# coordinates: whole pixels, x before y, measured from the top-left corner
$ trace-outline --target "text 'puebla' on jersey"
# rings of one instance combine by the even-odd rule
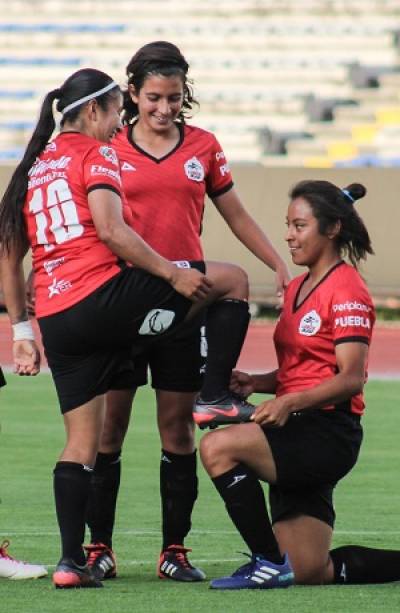
[[[307,280],[308,274],[302,275],[292,280],[286,290],[283,309],[275,329],[274,340],[278,360],[277,391],[278,396],[288,393],[312,388],[335,376],[338,372],[336,359],[335,346],[342,343],[353,342],[369,344],[375,319],[374,307],[366,285],[356,270],[348,264],[341,262],[327,273],[323,279],[306,297],[299,305],[297,301],[303,284]],[[351,411],[362,415],[364,407],[363,394],[358,394],[351,399]]]

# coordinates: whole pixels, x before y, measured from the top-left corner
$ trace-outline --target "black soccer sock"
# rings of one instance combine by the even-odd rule
[[[244,464],[239,464],[220,476],[212,479],[215,486],[225,503],[226,508],[231,519],[252,553],[260,554],[268,560],[278,564],[283,561],[275,536],[273,532],[267,509],[263,490],[255,473]]]
[[[364,584],[368,583],[373,584],[391,582],[400,580],[400,551],[376,549],[360,546],[351,545],[339,547],[329,552],[333,562],[334,570],[334,584]]]
[[[91,483],[89,499],[87,509],[86,522],[90,529],[92,543],[103,543],[112,549],[112,539],[115,517],[117,498],[120,484],[121,470],[120,451],[109,454],[98,452]]]
[[[218,399],[225,395],[229,389],[230,380],[232,369],[236,366],[247,331],[250,318],[248,303],[243,300],[226,299],[215,303],[207,310],[206,329],[208,352],[204,381],[201,393],[201,399],[208,401]]]
[[[173,544],[183,545],[184,540],[191,528],[191,513],[198,494],[198,479],[196,473],[197,460],[196,451],[190,454],[179,455],[162,449],[160,467],[160,487],[162,511],[163,550]]]
[[[86,561],[82,546],[84,540],[85,526],[85,519],[87,503],[92,472],[90,468],[78,463],[61,461],[56,464],[54,471],[54,491],[57,517],[61,535],[62,547],[62,557],[72,558],[77,564],[83,565]]]

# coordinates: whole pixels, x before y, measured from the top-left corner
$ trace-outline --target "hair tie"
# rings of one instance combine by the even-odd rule
[[[355,202],[355,200],[351,194],[347,189],[343,189],[341,190],[344,195],[350,202],[354,204]]]
[[[71,110],[76,107],[105,93],[118,86],[118,84],[113,81],[101,89],[94,92],[75,101],[68,105],[60,112],[64,115]]]

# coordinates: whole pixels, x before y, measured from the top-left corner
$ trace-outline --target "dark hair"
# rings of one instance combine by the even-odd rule
[[[361,259],[366,259],[367,253],[372,254],[374,253],[366,226],[356,210],[354,205],[357,200],[365,196],[367,190],[362,184],[354,183],[342,189],[327,181],[319,180],[305,180],[296,184],[289,194],[291,199],[302,198],[308,202],[318,223],[319,232],[325,236],[336,222],[340,222],[340,230],[335,239],[340,255],[347,255],[355,269]]]
[[[156,41],[147,44],[140,48],[134,55],[129,62],[126,68],[126,74],[128,78],[128,85],[133,85],[136,93],[138,94],[148,76],[153,75],[160,75],[165,77],[178,76],[182,79],[183,87],[183,99],[182,108],[178,116],[179,120],[184,123],[186,118],[191,116],[185,111],[190,111],[194,105],[198,104],[193,95],[192,83],[187,76],[189,65],[184,57],[178,47],[171,43],[164,41]],[[122,121],[125,124],[129,123],[132,119],[138,115],[138,106],[133,102],[128,89],[123,92],[124,97]]]
[[[58,99],[56,109],[61,112],[70,104],[105,87],[112,82],[112,78],[104,72],[88,68],[79,70],[70,76],[61,87],[50,91],[45,97],[40,112],[38,121],[25,151],[22,159],[15,170],[0,203],[0,253],[9,252],[11,248],[19,246],[22,241],[27,241],[25,222],[23,214],[23,208],[28,186],[28,174],[35,160],[45,148],[49,141],[56,126],[53,111],[53,102]],[[96,99],[100,107],[106,110],[110,99],[115,97],[116,91],[121,92],[118,85]],[[83,103],[69,111],[62,117],[61,126],[67,121],[74,121],[82,109]]]

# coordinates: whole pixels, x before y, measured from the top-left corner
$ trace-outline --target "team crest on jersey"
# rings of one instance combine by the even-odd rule
[[[199,160],[195,156],[185,162],[184,167],[186,175],[189,179],[194,181],[199,182],[203,181],[205,174],[203,166]]]
[[[314,309],[304,315],[301,320],[299,326],[298,330],[300,334],[307,336],[311,336],[316,334],[319,330],[321,325],[321,319],[318,313]]]
[[[117,166],[118,164],[118,159],[114,150],[114,149],[108,146],[101,146],[99,149],[100,154],[107,160]]]

